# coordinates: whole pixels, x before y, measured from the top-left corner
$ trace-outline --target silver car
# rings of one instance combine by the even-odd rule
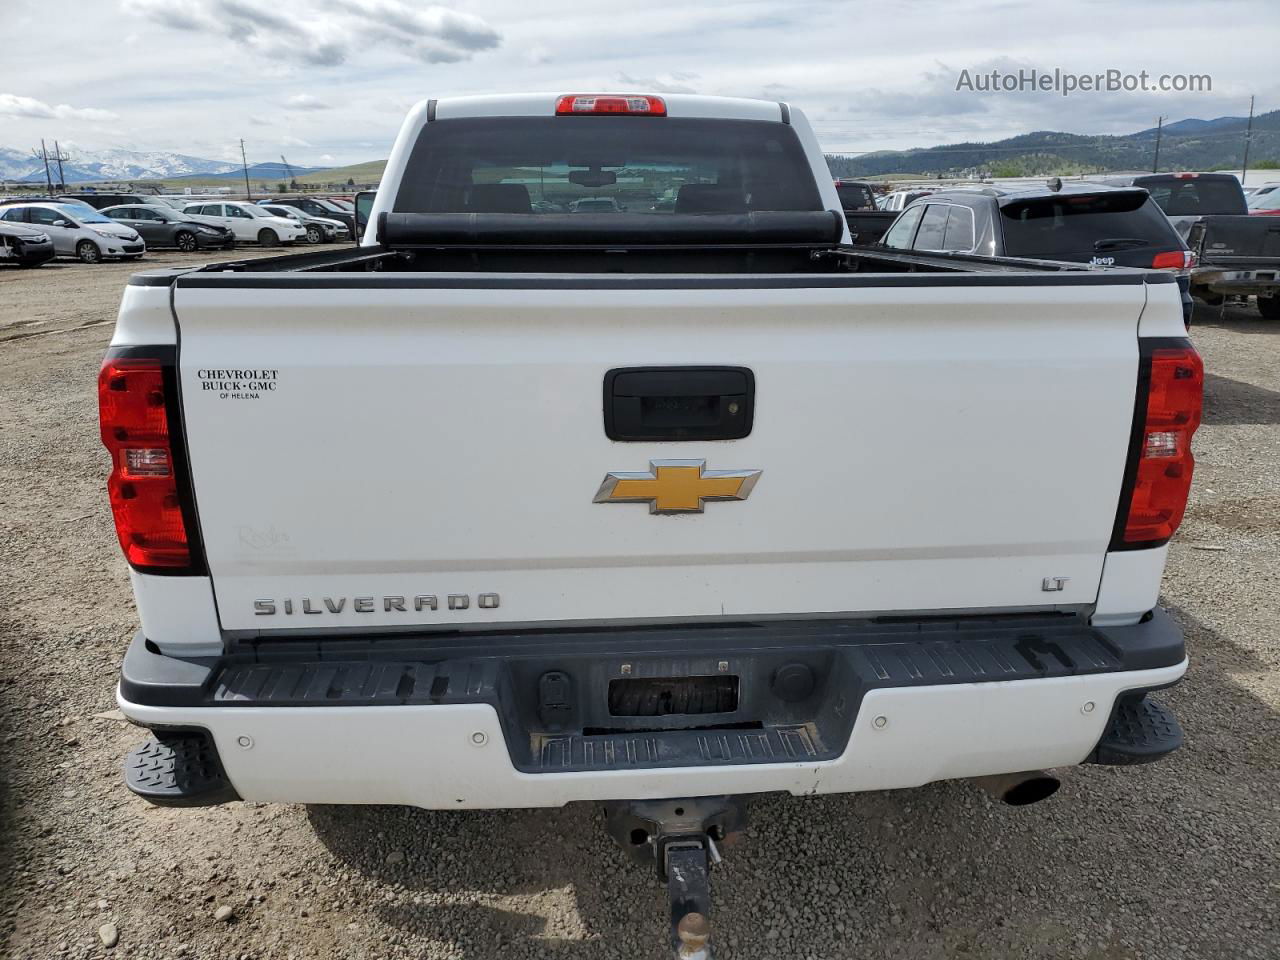
[[[136,231],[109,218],[91,208],[76,203],[45,202],[10,205],[0,208],[0,220],[11,223],[25,223],[50,236],[58,257],[75,257],[85,263],[98,263],[109,258],[132,260],[140,259],[146,250],[145,244]]]

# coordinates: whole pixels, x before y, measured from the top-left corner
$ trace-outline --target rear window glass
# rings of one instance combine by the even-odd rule
[[[1090,259],[1097,251],[1126,245],[1180,248],[1182,243],[1166,217],[1149,197],[1137,190],[1110,194],[1063,195],[1011,202],[1000,209],[1005,242],[1005,255],[1077,261]]]
[[[445,213],[711,214],[824,209],[812,173],[793,127],[777,122],[676,118],[600,117],[471,118],[428,122],[409,159],[394,209],[398,212]]]
[[[1198,216],[1215,214],[1242,215],[1248,213],[1241,185],[1234,177],[1203,177],[1185,178],[1152,176],[1135,179],[1135,185],[1147,189],[1158,206],[1169,216]]]
[[[863,184],[855,184],[837,183],[836,188],[843,209],[848,211],[871,210],[876,209],[875,199],[871,190]]]

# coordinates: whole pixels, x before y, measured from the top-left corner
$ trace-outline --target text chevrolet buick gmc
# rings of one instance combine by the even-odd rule
[[[1180,629],[1155,604],[1167,547],[1186,506],[1204,375],[1185,333],[1174,277],[1158,271],[850,247],[835,187],[804,114],[779,103],[679,95],[523,95],[430,100],[412,110],[395,144],[362,248],[139,274],[130,281],[100,380],[102,437],[111,454],[110,497],[142,620],[119,679],[120,709],[156,735],[125,762],[129,788],[156,803],[193,805],[231,800],[496,808],[608,800],[610,829],[672,882],[676,920],[705,910],[705,858],[741,820],[741,795],[876,790],[1005,773],[1009,799],[1032,800],[1053,789],[1039,768],[1152,760],[1181,743],[1176,720],[1147,693],[1177,682],[1187,668]],[[606,212],[569,212],[593,197],[614,200]]]

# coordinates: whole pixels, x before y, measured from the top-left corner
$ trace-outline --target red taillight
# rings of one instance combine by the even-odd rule
[[[1201,420],[1203,392],[1203,368],[1201,357],[1184,341],[1175,346],[1153,348],[1149,354],[1149,382],[1144,396],[1138,396],[1139,403],[1145,403],[1145,414],[1137,426],[1140,432],[1135,442],[1136,463],[1126,475],[1131,480],[1120,501],[1123,523],[1119,539],[1125,547],[1157,546],[1168,540],[1180,525],[1188,499],[1194,464],[1191,448],[1192,437]]]
[[[1153,258],[1152,267],[1158,269],[1187,269],[1194,265],[1194,256],[1189,250],[1160,253]]]
[[[564,95],[557,100],[556,115],[598,115],[602,114],[625,115],[666,116],[665,102],[661,97],[646,95],[614,95],[589,94],[585,95]]]
[[[164,366],[160,360],[128,357],[108,358],[100,369],[99,386],[101,437],[112,457],[112,469],[108,481],[108,491],[120,544],[130,564],[138,568],[178,568],[191,566],[191,554],[174,464]]]

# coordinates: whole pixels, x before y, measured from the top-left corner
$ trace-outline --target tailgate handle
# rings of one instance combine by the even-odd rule
[[[604,418],[606,435],[614,441],[694,441],[739,439],[751,433],[754,409],[754,374],[746,367],[711,366],[618,368],[608,371],[604,379]]]

